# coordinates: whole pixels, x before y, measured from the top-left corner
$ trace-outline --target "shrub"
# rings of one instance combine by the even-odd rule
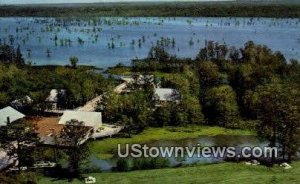
[[[123,158],[122,158],[118,159],[118,160],[116,164],[116,167],[117,171],[123,172],[128,171],[129,171],[129,165],[127,160]]]
[[[142,158],[134,159],[133,162],[133,170],[138,170],[153,169],[157,169],[162,168],[169,167],[169,160],[165,158],[158,157],[156,158],[150,158],[152,159],[146,158]]]
[[[170,163],[168,159],[160,157],[155,158],[151,159],[151,164],[153,169],[156,169],[169,167]]]

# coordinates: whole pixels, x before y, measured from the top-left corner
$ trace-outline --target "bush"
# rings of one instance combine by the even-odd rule
[[[155,158],[151,159],[151,164],[154,170],[155,169],[164,168],[169,167],[170,163],[168,159],[160,157]]]
[[[139,170],[150,169],[150,165],[146,158],[136,158],[138,159],[134,159],[133,162],[133,168],[131,169],[135,170]]]
[[[129,165],[127,160],[123,158],[122,158],[118,159],[118,160],[116,164],[116,167],[117,171],[123,172],[128,171],[129,171]]]
[[[170,164],[168,159],[159,157],[155,158],[148,159],[150,158],[144,158],[134,159],[133,162],[133,170],[138,170],[155,169],[164,168],[169,167]]]

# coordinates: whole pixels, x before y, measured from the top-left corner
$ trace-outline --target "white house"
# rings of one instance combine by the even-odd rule
[[[66,110],[60,119],[58,124],[66,125],[67,122],[71,120],[76,120],[84,122],[84,126],[88,127],[92,127],[94,131],[97,131],[102,125],[102,116],[101,112],[90,112],[80,111],[76,111]]]
[[[7,107],[6,107],[2,109],[0,109],[0,126],[6,126],[10,123],[14,122],[25,117],[26,116],[13,108],[9,106]]]
[[[66,95],[66,90],[64,89],[51,89],[49,96],[47,97],[45,101],[50,104],[50,109],[55,110],[59,109],[58,108],[59,97],[62,97]]]
[[[0,127],[2,126],[6,126],[10,123],[14,122],[21,119],[25,117],[26,116],[13,108],[9,106],[2,109],[0,109]],[[5,150],[0,148],[0,171],[13,164],[14,164],[15,160],[15,158],[10,157]]]
[[[154,90],[154,94],[153,99],[159,102],[179,102],[180,100],[180,94],[176,89],[166,88],[155,88]]]

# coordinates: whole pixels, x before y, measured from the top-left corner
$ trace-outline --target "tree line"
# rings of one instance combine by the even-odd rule
[[[244,1],[240,2],[215,2],[211,3],[195,2],[179,2],[157,3],[120,3],[96,4],[90,5],[90,4],[67,6],[52,5],[44,6],[0,6],[0,16],[29,16],[46,17],[81,16],[85,17],[88,16],[147,16],[158,17],[156,16],[165,17],[177,16],[180,17],[281,17],[300,17],[300,7],[299,3],[293,3],[284,1],[280,2],[270,2],[266,3],[258,1],[259,2],[246,2]]]

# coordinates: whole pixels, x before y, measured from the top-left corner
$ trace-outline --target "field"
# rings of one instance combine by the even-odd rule
[[[196,126],[190,126],[188,127],[183,127],[161,128],[148,128],[138,135],[134,135],[130,138],[110,138],[98,141],[91,142],[91,152],[96,155],[100,158],[103,159],[111,157],[117,148],[117,144],[145,143],[157,140],[176,140],[188,138],[196,138],[200,136],[228,135],[253,135],[254,133],[250,131],[242,130],[234,130],[218,127]]]
[[[300,171],[300,162],[296,162],[292,164],[293,168],[289,170],[285,170],[277,166],[273,168],[269,168],[262,166],[249,166],[242,163],[227,163],[208,165],[197,165],[189,167],[179,168],[174,168],[154,170],[136,171],[125,173],[101,173],[89,174],[92,176],[96,177],[97,181],[101,181],[101,183],[120,183],[124,184],[131,183],[162,183],[166,184],[170,183],[182,183],[180,184],[189,183],[218,183],[227,184],[231,183],[248,184],[266,184],[279,183],[286,184],[299,183],[300,177],[299,175]],[[67,182],[63,180],[58,180],[47,178],[41,178],[40,183],[46,184],[51,183],[62,184]],[[82,183],[81,181],[75,180],[71,183]]]

